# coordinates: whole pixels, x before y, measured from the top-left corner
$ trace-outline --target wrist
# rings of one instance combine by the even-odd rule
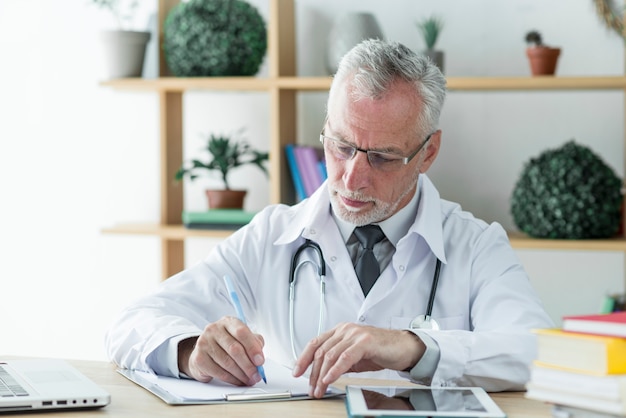
[[[177,356],[177,360],[179,372],[184,374],[190,377],[189,366],[189,359],[195,347],[196,342],[198,337],[191,337],[180,341],[178,344]]]
[[[420,361],[424,354],[426,350],[426,346],[420,337],[411,331],[405,330],[405,334],[413,340],[414,344],[414,349],[408,351],[410,354],[409,358],[407,359],[408,363],[406,368],[402,370],[407,371],[407,372],[414,368],[416,364]]]

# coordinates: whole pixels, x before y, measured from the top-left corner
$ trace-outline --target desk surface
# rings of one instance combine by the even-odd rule
[[[61,416],[78,418],[110,416],[115,417],[177,417],[184,416],[188,418],[213,416],[235,418],[242,417],[269,418],[299,416],[303,418],[340,417],[345,418],[347,414],[343,397],[333,399],[241,404],[169,406],[147,391],[131,382],[116,372],[114,366],[106,362],[86,361],[68,361],[111,394],[111,403],[102,409],[86,411],[32,413],[24,414],[29,417],[42,416],[48,417]],[[490,393],[495,401],[510,418],[551,417],[550,407],[542,403],[524,398],[522,392]],[[371,385],[380,384],[398,384],[398,381],[380,381],[368,379],[343,379],[338,383]]]

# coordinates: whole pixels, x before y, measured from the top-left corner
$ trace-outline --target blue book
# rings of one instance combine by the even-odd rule
[[[316,151],[311,146],[299,146],[294,146],[294,151],[299,172],[302,178],[305,192],[307,197],[309,197],[315,192],[322,182],[317,165],[318,161]]]
[[[296,192],[296,196],[298,201],[302,200],[307,197],[304,187],[304,183],[298,168],[298,163],[297,165],[294,149],[295,145],[291,144],[287,144],[285,147],[286,156],[292,179]]]
[[[319,170],[320,176],[323,183],[327,178],[328,177],[327,172],[326,165],[325,161],[321,160],[323,161],[319,161],[317,165]]]

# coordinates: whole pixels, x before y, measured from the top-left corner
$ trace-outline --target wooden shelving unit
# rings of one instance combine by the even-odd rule
[[[296,139],[296,96],[298,92],[315,91],[328,91],[331,81],[331,77],[297,77],[295,66],[294,0],[270,0],[270,15],[268,25],[268,44],[269,76],[265,78],[251,77],[180,78],[170,76],[163,70],[157,79],[120,79],[103,82],[102,85],[116,89],[156,92],[159,96],[161,173],[160,178],[160,219],[158,224],[127,224],[105,229],[104,233],[152,235],[160,237],[162,245],[162,277],[166,278],[184,268],[184,239],[190,237],[213,237],[222,238],[228,236],[232,231],[190,230],[181,226],[181,212],[183,208],[183,188],[175,186],[171,180],[182,161],[182,145],[183,93],[193,90],[220,91],[243,91],[268,92],[270,99],[270,203],[294,202],[294,195],[283,150],[285,145]],[[626,76],[609,76],[605,77],[448,77],[448,88],[452,91],[533,91],[576,90],[626,90]],[[517,248],[626,251],[626,239],[622,238],[603,240],[538,240],[511,233],[511,243]],[[167,13],[178,1],[159,0],[159,19],[162,24]],[[166,64],[162,60],[160,69],[166,69]]]

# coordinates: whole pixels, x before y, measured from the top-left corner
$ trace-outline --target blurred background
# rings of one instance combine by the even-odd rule
[[[0,0],[0,293],[1,353],[104,360],[103,334],[112,317],[130,301],[160,283],[159,241],[157,237],[105,235],[100,230],[123,221],[158,222],[159,206],[158,96],[153,92],[116,91],[98,84],[106,78],[99,32],[114,25],[110,17],[87,0]],[[418,51],[425,47],[415,22],[436,13],[445,24],[436,48],[445,52],[445,76],[530,76],[523,38],[528,30],[539,29],[546,44],[562,48],[556,76],[612,76],[624,74],[624,40],[607,29],[595,11],[592,0],[386,0],[296,0],[297,68],[300,76],[328,76],[325,63],[326,37],[335,20],[348,12],[363,11],[374,13],[386,38],[399,41]],[[624,173],[624,91],[573,91],[547,92],[450,92],[441,119],[443,142],[439,158],[429,173],[445,198],[456,201],[481,218],[515,229],[509,210],[509,196],[525,162],[546,149],[558,147],[570,139],[589,146],[623,177]],[[595,312],[606,293],[624,292],[624,254],[620,252],[517,250],[534,284],[557,324],[562,314]],[[184,94],[185,159],[197,154],[209,132],[231,132],[245,126],[248,139],[259,149],[269,149],[268,94],[194,91]],[[298,98],[298,143],[315,144],[324,117],[325,93],[301,93]],[[234,173],[234,186],[244,185],[251,190],[245,208],[256,211],[269,203],[267,180],[252,168]],[[202,211],[206,206],[202,189],[213,180],[185,184],[185,208]],[[156,0],[142,1],[133,25],[138,29],[155,30]],[[219,240],[188,239],[186,259],[189,264],[203,257]],[[157,47],[154,35],[148,47],[144,77],[157,75]],[[269,4],[266,0],[249,0],[267,20]],[[269,74],[265,63],[257,76]]]

